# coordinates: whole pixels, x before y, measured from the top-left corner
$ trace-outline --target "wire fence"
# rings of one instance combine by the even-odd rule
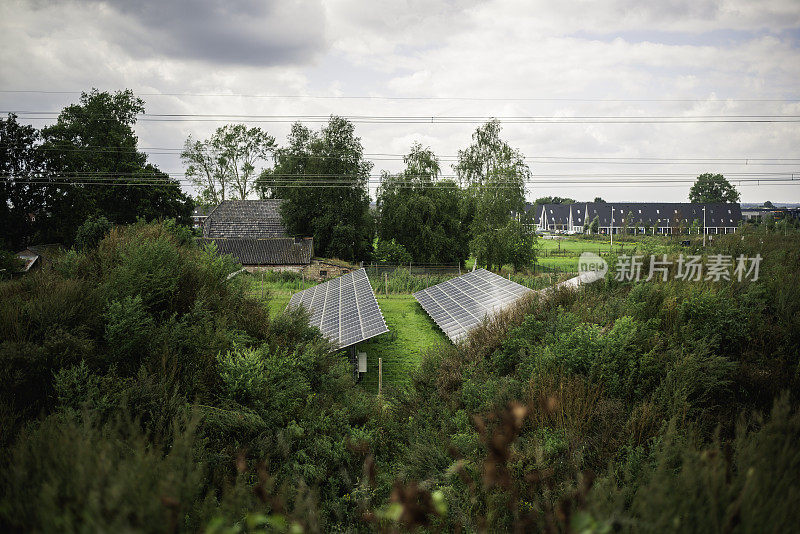
[[[458,275],[463,274],[464,271],[459,263],[447,264],[419,264],[411,262],[407,264],[374,263],[364,264],[364,268],[368,275],[382,275],[385,273],[392,273],[398,270],[404,271],[414,275],[444,275],[453,274]]]
[[[454,278],[471,270],[456,264],[415,264],[364,264],[375,295],[410,294]],[[261,300],[273,298],[278,294],[286,296],[318,284],[319,281],[308,278],[301,272],[262,271],[257,273],[246,273],[242,275],[247,281],[247,294]],[[536,264],[532,269],[521,272],[514,272],[510,269],[495,270],[496,273],[510,280],[532,289],[538,289],[546,287],[573,275],[576,269]]]

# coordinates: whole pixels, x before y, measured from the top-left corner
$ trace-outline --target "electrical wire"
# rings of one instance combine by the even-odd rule
[[[582,116],[449,116],[442,115],[420,116],[395,116],[341,115],[351,123],[372,124],[481,124],[493,119],[504,124],[682,124],[705,123],[795,123],[800,122],[800,115],[689,115],[655,116],[618,115],[596,116],[592,115]],[[327,123],[330,119],[330,115],[262,115],[212,114],[159,114],[143,113],[138,116],[138,121],[147,122],[238,122],[247,124],[258,123]],[[47,111],[27,111],[1,110],[1,114],[14,114],[28,120],[53,120],[58,118],[61,112]],[[95,118],[100,121],[117,121],[117,118]]]
[[[257,94],[235,93],[203,93],[181,92],[135,92],[136,96],[157,97],[193,97],[275,99],[364,100],[409,101],[464,101],[487,102],[575,102],[642,103],[657,102],[672,103],[717,102],[723,103],[740,102],[771,103],[786,103],[799,102],[800,98],[699,98],[695,97],[642,99],[604,98],[552,97],[491,97],[469,96],[397,96],[375,95],[323,95],[301,94]],[[12,89],[3,89],[0,93],[11,94],[47,94],[80,95],[85,91]]]

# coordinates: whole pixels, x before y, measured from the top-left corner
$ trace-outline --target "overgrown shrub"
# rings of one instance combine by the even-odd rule
[[[149,346],[154,333],[154,321],[145,308],[141,296],[137,295],[132,297],[128,296],[120,300],[112,300],[109,304],[106,314],[105,340],[107,344],[111,364],[129,372],[137,369],[143,360],[148,357],[150,350]]]
[[[375,248],[374,256],[377,261],[383,263],[396,264],[409,264],[412,260],[411,255],[402,244],[397,243],[394,239],[389,240],[379,240]]]
[[[75,245],[78,250],[83,251],[89,251],[95,249],[103,238],[110,230],[112,226],[111,222],[103,215],[98,217],[89,217],[77,230],[75,240]]]
[[[607,280],[576,291],[555,291],[526,298],[476,328],[462,344],[440,346],[427,353],[408,385],[377,397],[354,384],[350,362],[308,324],[308,311],[296,308],[271,319],[262,303],[246,298],[248,280],[227,275],[239,267],[210,249],[200,250],[174,224],[138,224],[112,229],[92,252],[71,252],[52,269],[0,284],[0,443],[11,453],[0,457],[0,530],[122,530],[245,531],[259,528],[320,530],[533,531],[787,531],[794,525],[799,421],[796,397],[782,397],[768,417],[752,417],[754,411],[766,412],[779,391],[799,389],[800,309],[797,242],[736,235],[715,239],[712,252],[765,256],[759,282],[703,283],[650,281],[633,284]],[[389,277],[389,292],[421,289],[448,277],[417,277],[402,269]],[[298,275],[267,274],[292,284]],[[372,285],[380,292],[383,279],[377,276]]]

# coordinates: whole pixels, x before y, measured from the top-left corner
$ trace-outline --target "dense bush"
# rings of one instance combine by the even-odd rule
[[[413,260],[411,255],[402,244],[397,243],[394,239],[390,240],[379,240],[375,247],[374,258],[379,262],[393,264],[408,264]]]
[[[90,217],[76,230],[75,247],[79,250],[87,251],[96,248],[99,243],[103,238],[111,229],[112,225],[108,219],[103,216],[97,217]]]
[[[169,222],[115,228],[90,252],[71,252],[52,268],[0,285],[0,370],[5,386],[0,394],[3,447],[12,447],[12,455],[3,455],[0,525],[13,529],[54,530],[164,530],[164,517],[176,528],[193,530],[214,519],[233,522],[249,511],[270,514],[276,502],[326,518],[346,519],[353,510],[336,503],[361,472],[362,453],[350,449],[349,442],[371,440],[369,417],[375,400],[354,390],[349,364],[323,341],[300,311],[270,321],[263,305],[247,299],[243,281],[226,276],[238,268],[230,259],[196,248],[184,230]],[[243,489],[231,492],[226,488],[261,484],[258,465],[269,465],[271,485],[262,484],[262,499]],[[237,468],[236,458],[244,453],[246,460]],[[326,494],[322,504],[311,494]]]
[[[714,240],[715,252],[764,256],[760,281],[721,283],[660,282],[622,283],[609,279],[576,292],[558,291],[525,299],[476,330],[463,344],[438,348],[425,357],[408,386],[376,398],[353,383],[351,365],[308,325],[307,313],[298,309],[269,318],[263,305],[247,298],[248,279],[226,277],[237,268],[230,259],[197,249],[178,226],[168,223],[114,228],[91,253],[71,252],[51,269],[0,284],[0,443],[7,452],[0,460],[0,525],[4,530],[287,531],[362,531],[422,528],[426,531],[787,531],[798,521],[797,492],[800,371],[800,247],[789,239],[739,235]],[[389,291],[409,291],[434,283],[398,271],[389,278]],[[294,284],[297,275],[268,274]]]

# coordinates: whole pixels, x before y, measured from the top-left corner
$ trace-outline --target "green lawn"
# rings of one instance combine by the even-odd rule
[[[599,250],[606,254],[609,251],[610,243],[609,239],[605,238],[591,239],[581,239],[567,236],[562,239],[547,239],[541,238],[536,241],[540,248],[540,252],[544,253],[552,251],[566,251],[580,254],[585,251],[589,251],[597,253]]]
[[[611,253],[611,243],[608,237],[600,236],[586,239],[565,235],[563,239],[541,239],[537,241],[540,248],[537,258],[537,265],[566,272],[576,272],[579,257],[582,252],[592,252],[596,254],[605,255]],[[646,246],[650,247],[654,253],[663,253],[668,252],[670,248],[675,246],[675,239],[656,236],[628,235],[623,238],[615,235],[613,251],[618,254],[625,253],[630,254],[635,252],[642,253],[642,249]]]
[[[378,358],[382,358],[383,385],[399,385],[409,380],[409,372],[418,366],[424,352],[430,348],[442,343],[447,344],[451,343],[410,294],[395,294],[387,296],[378,296],[377,300],[386,321],[389,331],[359,345],[358,350],[367,352],[367,372],[362,379],[360,385],[369,392],[377,393],[378,383]]]
[[[274,315],[282,312],[286,307],[293,293],[316,285],[318,282],[308,280],[296,279],[289,279],[269,280],[269,278],[274,278],[274,275],[262,278],[259,273],[249,274],[243,274],[248,288],[248,293],[255,298],[265,300],[270,311],[270,315]]]

